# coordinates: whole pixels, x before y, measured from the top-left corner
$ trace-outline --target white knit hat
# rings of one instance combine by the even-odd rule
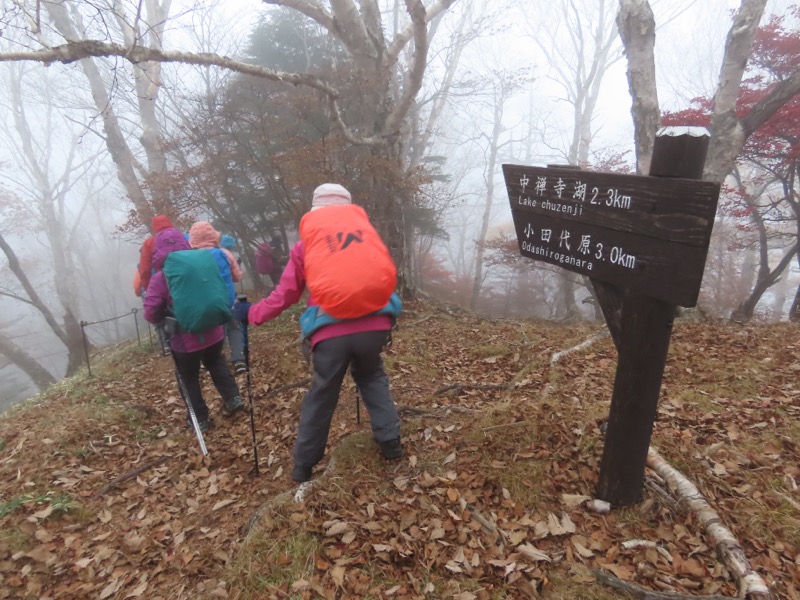
[[[351,204],[351,195],[349,191],[341,185],[332,183],[326,183],[319,186],[314,190],[311,211],[325,206]]]

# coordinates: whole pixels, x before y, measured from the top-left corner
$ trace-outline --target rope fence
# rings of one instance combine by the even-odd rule
[[[86,327],[106,323],[127,317],[133,315],[135,326],[137,339],[137,343],[141,346],[141,339],[137,313],[142,309],[134,308],[129,312],[105,319],[93,321],[80,321],[88,375],[92,376],[90,360],[89,343],[86,331]],[[149,323],[148,325],[148,334],[152,344],[152,336],[150,332]]]

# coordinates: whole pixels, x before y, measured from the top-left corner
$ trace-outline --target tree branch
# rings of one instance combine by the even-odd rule
[[[387,61],[387,66],[390,66],[397,62],[399,56],[402,50],[415,34],[415,27],[413,23],[404,30],[396,35],[394,39],[387,49],[386,53]],[[439,0],[429,7],[425,9],[425,19],[426,23],[431,21],[444,12],[453,4],[459,0]]]
[[[120,44],[103,42],[98,40],[80,40],[38,51],[0,53],[0,62],[18,61],[22,60],[40,62],[47,65],[57,62],[68,64],[88,57],[121,57],[135,64],[147,61],[172,62],[204,66],[216,66],[256,77],[311,87],[335,98],[339,96],[338,90],[320,79],[310,75],[278,71],[242,62],[212,53],[201,53],[174,51],[167,51],[141,46],[131,48]]]
[[[292,8],[305,15],[322,26],[333,35],[344,42],[339,31],[333,18],[318,2],[311,0],[262,0],[263,4]]]
[[[43,316],[50,327],[60,340],[69,347],[67,334],[64,330],[58,323],[52,313],[41,299],[22,268],[15,253],[6,241],[3,235],[0,233],[0,248],[6,256],[8,261],[9,267],[20,282],[31,300],[31,302],[39,311]]]
[[[8,297],[28,304],[35,307],[35,304],[29,299],[10,292],[0,290],[0,296]]]
[[[794,96],[800,93],[800,69],[797,69],[790,77],[779,82],[767,95],[754,105],[745,117],[741,119],[742,127],[747,138],[777,112],[786,103]]]

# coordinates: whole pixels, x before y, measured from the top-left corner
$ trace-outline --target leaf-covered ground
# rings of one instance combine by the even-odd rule
[[[0,417],[0,598],[457,598],[619,598],[619,593],[598,582],[592,570],[601,569],[652,590],[737,596],[736,585],[693,516],[659,492],[658,480],[649,472],[642,503],[603,515],[588,510],[581,501],[594,495],[617,356],[608,335],[553,362],[552,357],[606,330],[602,324],[564,326],[532,321],[490,320],[420,304],[408,306],[385,358],[402,418],[406,458],[392,463],[380,458],[349,378],[336,414],[326,457],[315,472],[316,483],[303,503],[294,502],[290,454],[308,371],[299,354],[295,312],[251,333],[252,389],[260,475],[256,476],[249,413],[226,420],[210,381],[204,383],[215,427],[206,435],[210,456],[203,459],[185,423],[171,359],[135,345],[103,353],[91,379],[82,374]],[[800,359],[800,326],[789,324],[743,327],[676,321],[652,443],[669,462],[694,482],[741,542],[750,561],[779,598],[800,599]],[[623,548],[630,539],[654,542],[656,547]]]

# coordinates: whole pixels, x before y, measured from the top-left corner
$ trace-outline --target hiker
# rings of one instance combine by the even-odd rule
[[[234,281],[239,283],[239,290],[242,291],[243,283],[242,278],[243,276],[241,270],[242,259],[233,255],[233,250],[237,243],[236,239],[232,236],[227,234],[220,237],[220,246],[226,253],[230,255],[230,259],[234,260],[236,264],[236,268],[238,269],[238,280],[234,277],[232,271],[232,277]]]
[[[195,309],[191,305],[200,295],[188,291],[176,301],[172,296],[164,268],[170,264],[167,260],[171,254],[182,251],[201,252],[206,250],[192,250],[184,235],[176,229],[170,228],[158,233],[154,244],[153,263],[156,271],[152,276],[144,298],[144,315],[146,320],[154,324],[167,322],[178,325],[168,338],[178,374],[197,418],[200,430],[204,432],[210,428],[209,409],[203,398],[200,383],[200,371],[201,363],[208,371],[216,388],[223,400],[223,411],[230,415],[242,409],[243,405],[238,386],[227,365],[223,354],[224,328],[220,323],[200,332],[184,331],[180,326],[182,319],[176,316],[183,314],[184,308]],[[213,270],[217,265],[211,260],[209,268]]]
[[[160,232],[166,229],[174,227],[170,218],[165,215],[155,215],[151,220],[151,227],[152,235],[145,239],[140,249],[140,255],[137,270],[139,279],[137,284],[139,288],[137,296],[144,297],[153,271],[152,264],[153,249],[156,235]],[[160,325],[154,325],[163,355],[169,353],[168,335]]]
[[[234,237],[230,235],[226,234],[221,236],[220,241],[220,247],[229,251],[232,252],[234,247],[236,246],[236,241]]]
[[[269,242],[263,242],[258,245],[256,252],[256,270],[259,274],[269,276],[274,288],[278,285],[284,266],[283,262],[284,256],[282,249],[283,245],[280,236],[274,232]]]
[[[138,269],[136,269],[132,284],[134,292],[137,297],[141,297],[142,293],[141,280],[140,275]]]
[[[390,395],[388,377],[384,370],[380,353],[390,337],[395,318],[399,313],[399,298],[393,293],[396,282],[396,270],[389,254],[362,208],[351,204],[351,195],[342,185],[328,183],[320,186],[314,191],[311,211],[304,216],[300,226],[300,240],[292,247],[288,263],[277,286],[268,297],[253,305],[247,313],[250,325],[258,326],[276,317],[287,308],[299,301],[305,289],[309,287],[308,308],[301,319],[304,335],[309,344],[313,359],[313,373],[311,385],[302,402],[297,439],[294,449],[292,479],[300,484],[311,479],[313,467],[323,458],[333,414],[337,404],[343,380],[349,366],[370,417],[372,433],[384,457],[391,460],[400,458],[403,452],[400,436],[400,422],[396,407]],[[348,235],[341,243],[337,255],[345,257],[365,244],[350,244],[359,235],[359,241],[366,239],[365,232],[368,228],[382,248],[380,258],[391,272],[387,276],[367,267],[371,263],[359,257],[340,273],[327,268],[317,252],[319,236],[307,235],[305,225],[323,225],[327,223],[342,227]],[[321,268],[325,275],[334,275],[334,286],[345,287],[351,281],[362,281],[357,275],[362,273],[372,281],[383,281],[385,295],[372,306],[356,309],[362,298],[369,299],[372,295],[365,292],[346,302],[348,308],[342,314],[337,310],[327,314],[320,309],[324,302],[317,303],[317,280],[309,276],[318,274]],[[391,294],[394,311],[382,307]],[[322,246],[329,251],[330,247],[322,238]],[[347,312],[351,309],[362,314],[355,316]],[[361,219],[354,224],[349,221],[354,216]],[[351,253],[343,251],[350,245]]]
[[[228,289],[230,300],[230,308],[233,309],[236,296],[234,284],[241,280],[242,274],[237,262],[230,251],[219,247],[220,239],[220,234],[211,224],[205,221],[200,221],[193,224],[189,233],[189,243],[193,249],[208,249],[213,253],[224,281]],[[245,373],[247,369],[244,354],[244,343],[240,323],[232,317],[225,325],[225,332],[230,348],[232,365],[236,374]]]
[[[144,292],[149,284],[150,278],[153,272],[152,262],[154,243],[158,233],[168,228],[173,228],[174,226],[170,218],[164,215],[155,215],[151,220],[151,229],[153,233],[143,243],[140,250],[140,255],[138,267],[141,288]]]

